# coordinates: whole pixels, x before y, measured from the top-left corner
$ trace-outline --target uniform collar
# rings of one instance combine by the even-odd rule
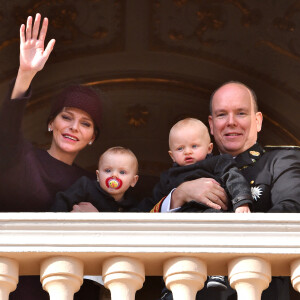
[[[257,143],[255,143],[252,147],[240,154],[235,158],[236,163],[238,168],[242,168],[246,166],[250,165],[254,163],[258,160],[259,160],[263,153],[265,152],[263,148]]]

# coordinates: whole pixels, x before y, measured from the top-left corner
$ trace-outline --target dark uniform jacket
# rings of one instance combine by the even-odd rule
[[[252,200],[250,186],[236,166],[236,164],[231,155],[226,154],[214,156],[209,155],[206,159],[191,165],[181,166],[175,163],[173,167],[162,173],[160,177],[160,182],[154,187],[153,191],[152,198],[147,199],[148,203],[151,203],[150,208],[151,210],[164,196],[168,195],[171,190],[177,187],[182,183],[186,181],[189,181],[200,178],[212,178],[219,182],[229,195],[232,204],[233,210],[242,205],[248,204],[251,209],[252,205]],[[185,204],[179,211],[184,212],[193,212],[204,211],[208,209],[208,207],[193,201],[192,201]],[[141,205],[145,205],[146,201],[144,201]]]
[[[126,192],[122,201],[115,201],[115,199],[101,188],[99,184],[96,180],[92,180],[84,176],[78,180],[67,190],[63,192],[57,192],[54,204],[51,209],[51,211],[56,212],[68,212],[73,209],[73,205],[77,204],[81,202],[88,202],[97,208],[99,212],[128,212],[133,207],[137,204],[134,198],[130,197],[128,192]]]
[[[235,160],[243,175],[251,186],[252,195],[254,200],[254,212],[300,212],[300,151],[299,147],[267,147],[263,148],[258,144],[256,144],[248,150],[237,156]]]

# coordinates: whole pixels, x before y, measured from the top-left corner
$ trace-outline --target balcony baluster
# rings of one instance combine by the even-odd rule
[[[164,278],[166,287],[172,291],[174,300],[194,300],[196,296],[197,291],[203,288],[205,282],[207,277],[207,268],[205,263],[200,260],[196,258],[190,257],[177,257],[168,260],[164,264]]]
[[[238,300],[260,300],[261,298],[262,291],[268,287],[271,280],[271,268],[270,264],[266,261],[260,258],[252,257],[243,257],[232,260],[229,264],[228,276],[229,278],[230,284],[237,292],[238,296]]]
[[[105,287],[109,289],[111,293],[111,300],[134,300],[136,291],[142,287],[145,280],[145,272],[144,265],[138,260],[133,258],[127,257],[114,257],[104,261],[102,269],[102,275]]]
[[[300,293],[300,259],[293,261],[291,265],[291,281],[294,289]]]
[[[0,257],[0,299],[3,300],[8,300],[10,292],[14,291],[16,288],[18,281],[19,272],[19,268],[18,264],[15,260],[3,257]]]
[[[56,257],[52,257],[47,259],[42,262],[40,274],[43,287],[50,295],[50,300],[73,300],[74,293],[78,291],[83,282],[83,263],[79,260],[75,258],[69,257],[64,257],[58,256]]]

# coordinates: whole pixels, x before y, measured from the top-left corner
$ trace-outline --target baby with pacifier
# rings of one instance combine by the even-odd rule
[[[66,191],[57,193],[54,205],[52,206],[51,211],[58,212],[77,211],[72,207],[75,205],[84,202],[89,202],[100,212],[116,212],[129,211],[137,205],[137,201],[131,197],[128,192],[130,187],[134,187],[138,180],[138,162],[136,157],[130,149],[118,146],[110,148],[103,153],[100,157],[97,171],[96,169],[97,181],[86,177],[82,177],[76,182]]]

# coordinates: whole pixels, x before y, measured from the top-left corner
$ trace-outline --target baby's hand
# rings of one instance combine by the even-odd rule
[[[70,212],[99,212],[91,203],[87,202],[82,202],[78,203],[79,204],[73,206],[73,210]]]
[[[251,212],[248,205],[246,204],[247,205],[243,205],[239,207],[235,210],[235,213],[251,213]]]

